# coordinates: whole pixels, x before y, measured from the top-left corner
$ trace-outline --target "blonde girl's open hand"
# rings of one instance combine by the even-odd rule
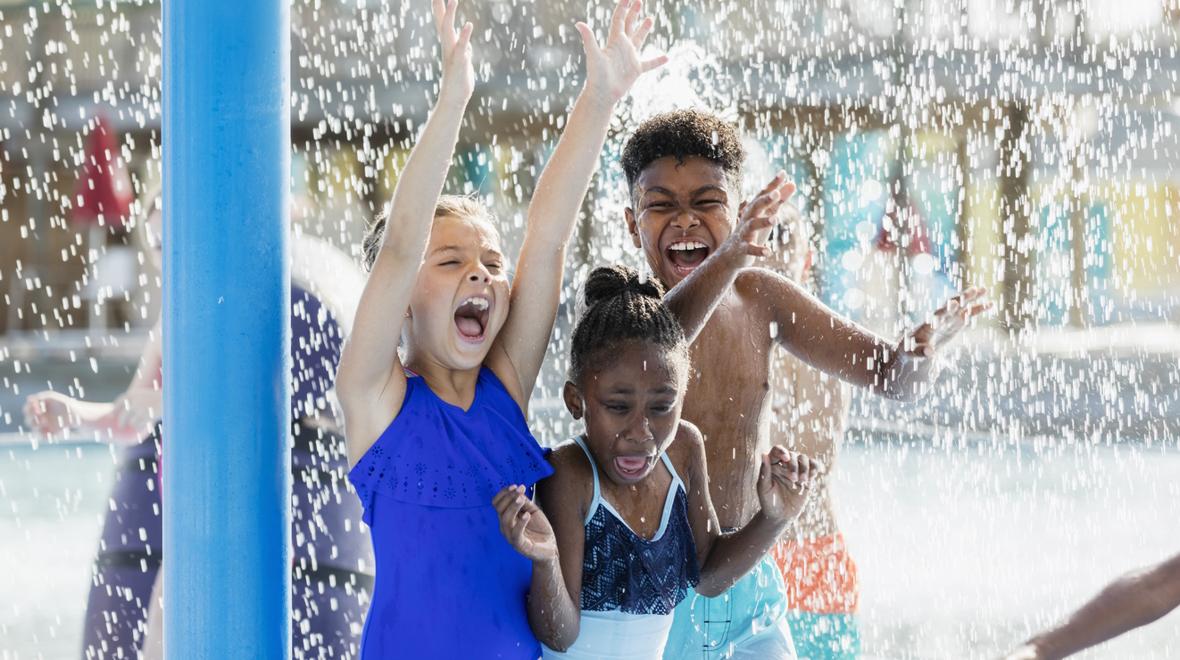
[[[458,4],[458,0],[432,0],[432,12],[442,52],[443,72],[440,96],[453,95],[465,100],[470,97],[474,90],[475,76],[470,40],[474,26],[469,22],[464,23],[461,28],[456,29],[455,22]]]
[[[492,500],[500,521],[500,531],[516,550],[533,561],[556,561],[558,554],[556,536],[549,522],[540,508],[525,495],[525,487],[518,485],[503,488]]]
[[[612,104],[622,99],[641,75],[666,63],[668,58],[663,54],[649,59],[641,59],[640,52],[654,25],[654,18],[642,15],[642,0],[619,0],[614,9],[605,45],[600,45],[591,27],[586,22],[577,22],[576,27],[581,36],[587,63],[587,91],[598,95],[606,102]]]
[[[791,521],[801,512],[809,494],[812,485],[824,469],[823,464],[805,455],[787,450],[780,445],[776,445],[763,457],[757,485],[757,490],[763,514],[774,521],[783,523]]]

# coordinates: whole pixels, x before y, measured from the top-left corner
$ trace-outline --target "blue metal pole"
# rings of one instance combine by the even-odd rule
[[[163,455],[165,646],[168,658],[290,658],[290,516],[287,221],[290,159],[289,94],[289,10],[287,0],[165,0],[163,9],[164,299],[164,414]]]

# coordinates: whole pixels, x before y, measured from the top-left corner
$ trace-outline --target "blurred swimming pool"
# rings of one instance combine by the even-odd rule
[[[838,510],[862,580],[862,618],[867,658],[994,658],[1035,629],[1054,620],[1122,572],[1180,551],[1180,451],[1132,444],[1109,446],[1022,446],[1000,449],[980,443],[945,449],[926,441],[854,432],[834,474]],[[107,446],[73,445],[12,446],[0,448],[0,659],[79,657],[81,622],[89,574],[115,458]],[[1162,659],[1180,657],[1180,613],[1081,657]]]

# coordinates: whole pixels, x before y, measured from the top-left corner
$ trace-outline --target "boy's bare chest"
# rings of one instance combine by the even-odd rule
[[[727,313],[714,315],[692,346],[692,369],[683,411],[684,418],[694,423],[711,439],[723,432],[727,435],[748,435],[759,427],[769,392],[769,355],[772,340],[767,326],[728,310],[719,310]]]

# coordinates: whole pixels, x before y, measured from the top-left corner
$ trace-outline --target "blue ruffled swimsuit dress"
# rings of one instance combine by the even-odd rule
[[[364,521],[370,526],[376,567],[372,600],[362,639],[361,657],[367,660],[383,658],[499,658],[536,660],[541,649],[527,621],[526,600],[532,573],[531,561],[516,551],[501,534],[492,499],[501,488],[515,483],[531,486],[552,473],[544,452],[530,433],[523,412],[491,370],[481,368],[471,409],[466,411],[439,398],[420,377],[410,375],[401,412],[348,474],[364,506]]]

